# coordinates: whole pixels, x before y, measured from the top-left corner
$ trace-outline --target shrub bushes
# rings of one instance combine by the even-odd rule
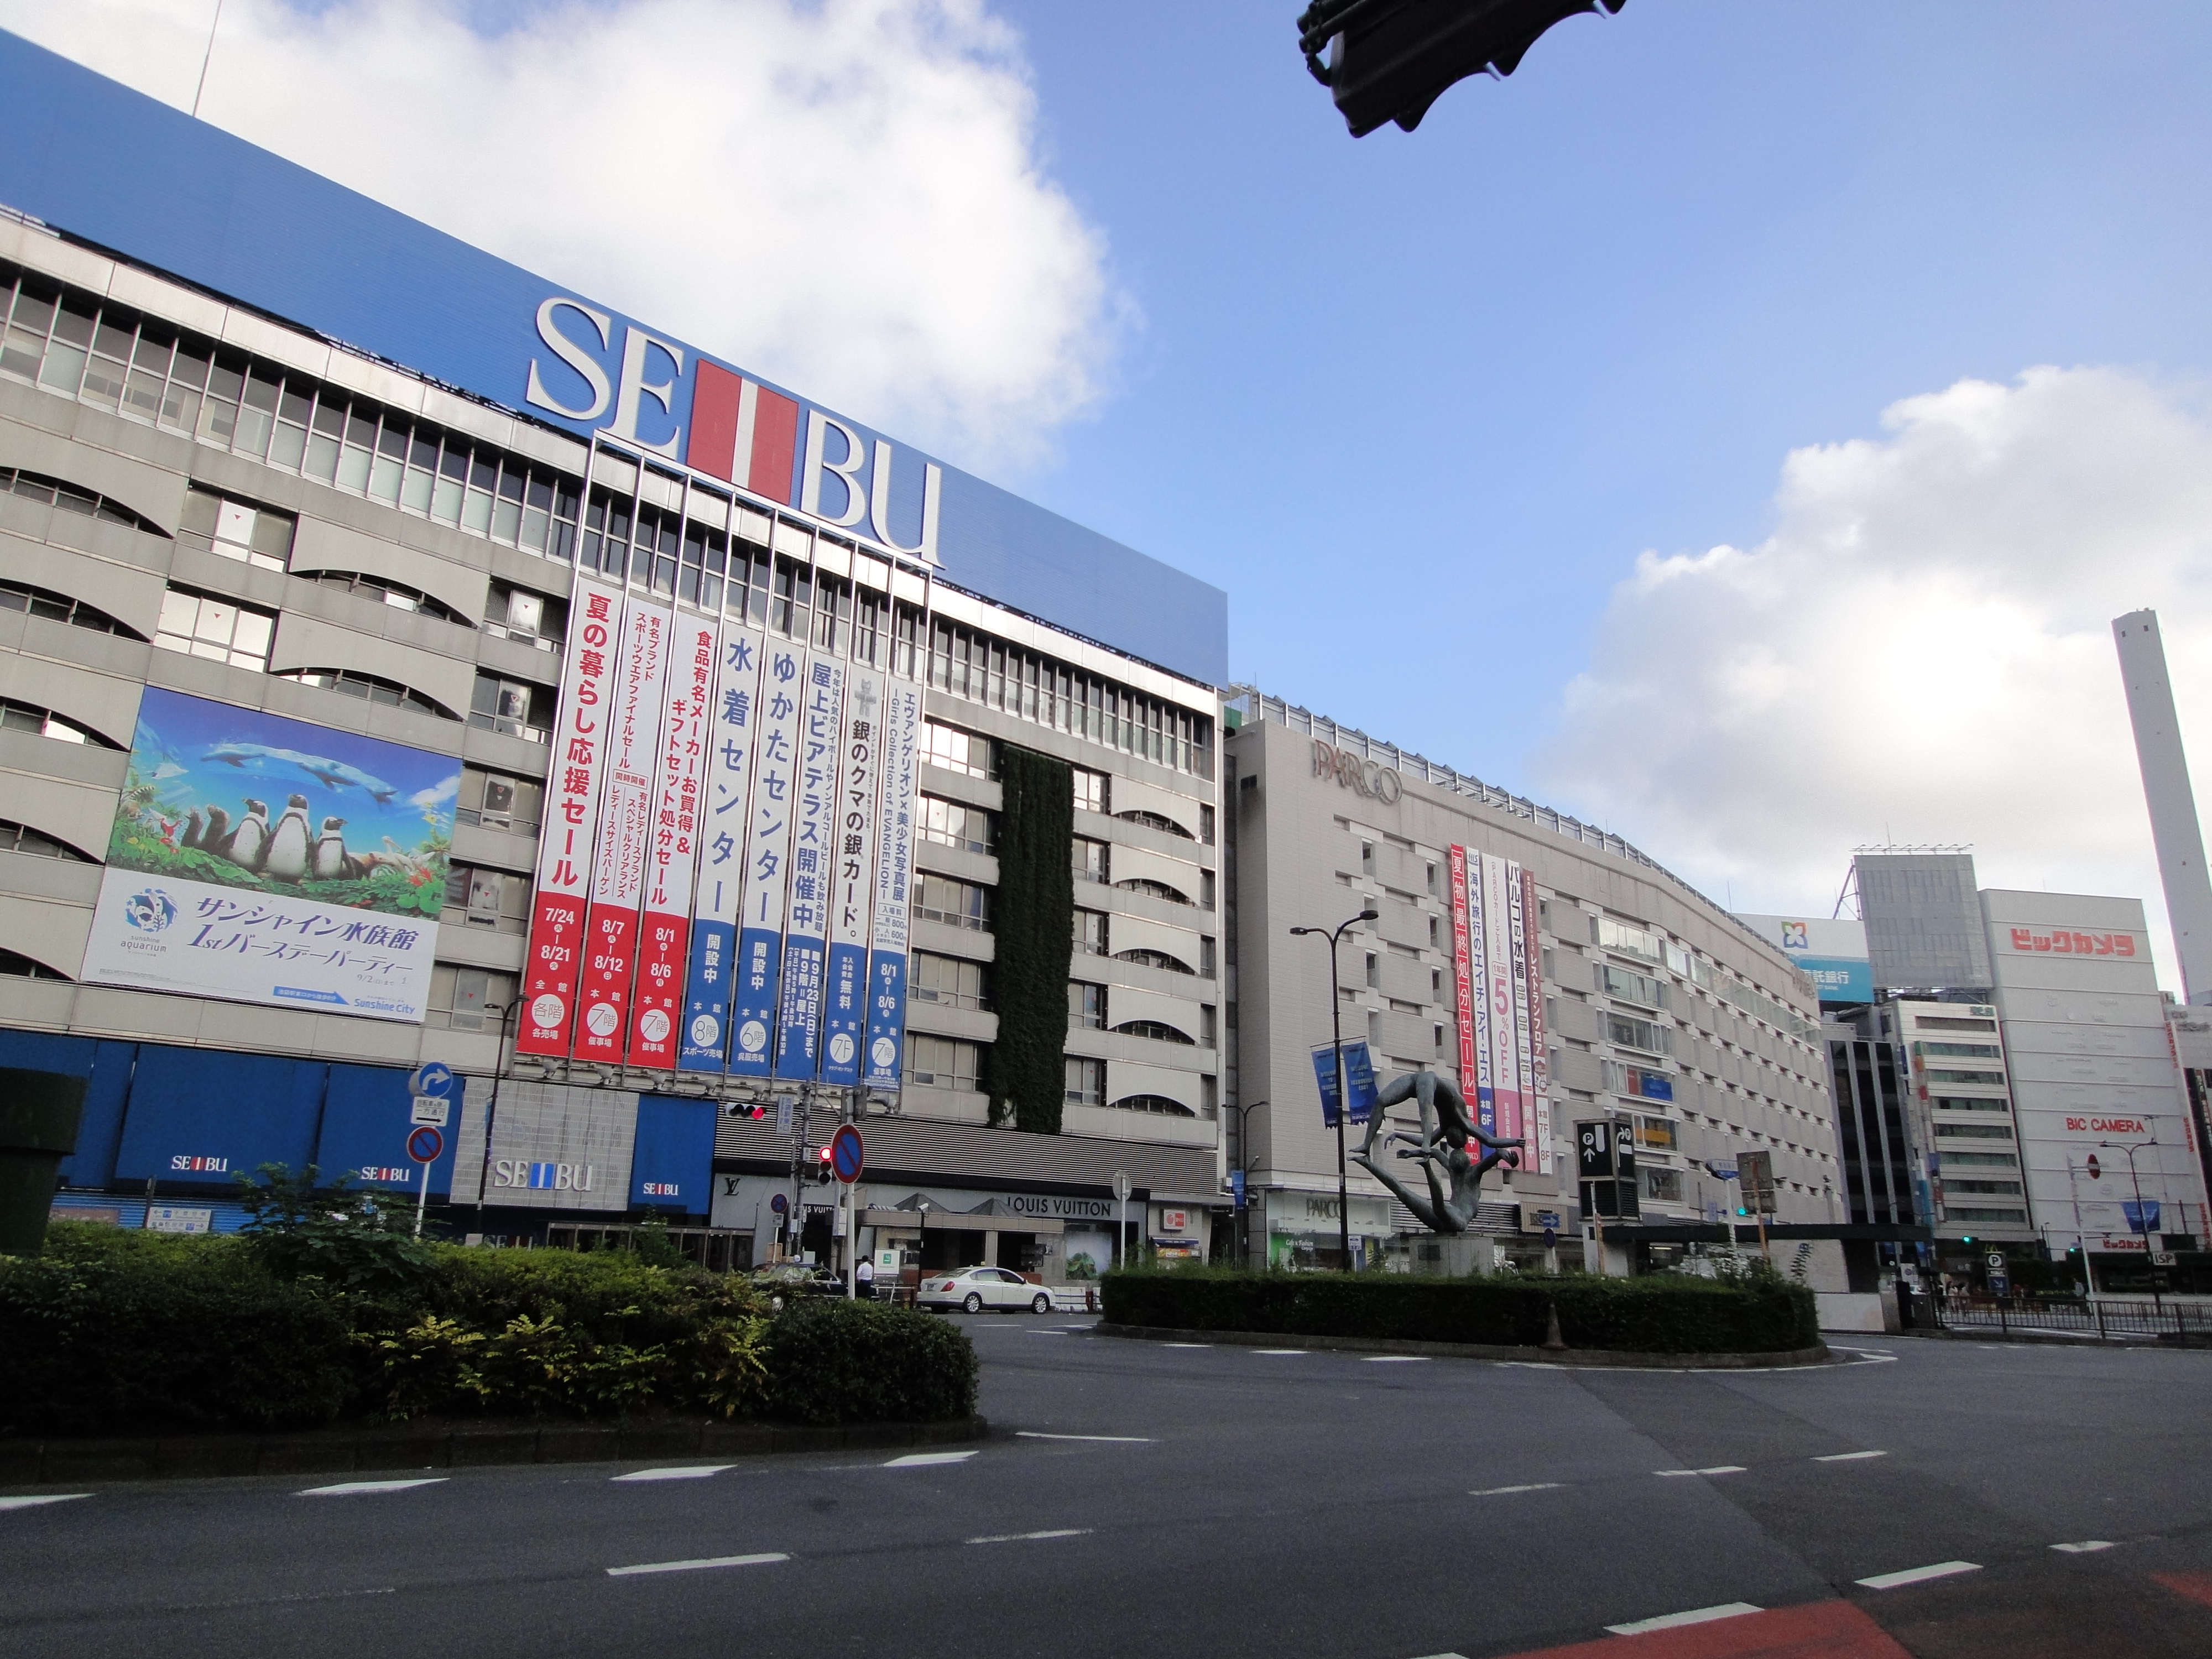
[[[744,1279],[652,1265],[630,1254],[427,1247],[405,1285],[381,1273],[337,1279],[298,1271],[296,1257],[245,1237],[173,1237],[85,1224],[56,1223],[41,1257],[0,1259],[0,1434],[312,1425],[348,1417],[379,1421],[492,1413],[598,1416],[649,1411],[830,1424],[872,1420],[941,1420],[973,1413],[975,1359],[964,1334],[921,1313],[803,1299],[775,1319]]]
[[[1726,1283],[1676,1275],[1620,1279],[1578,1277],[1450,1279],[1393,1275],[1256,1274],[1228,1269],[1181,1269],[1109,1273],[1103,1281],[1105,1318],[1114,1323],[1145,1327],[1534,1346],[1545,1341],[1548,1308],[1557,1308],[1562,1338],[1570,1347],[1667,1353],[1774,1352],[1814,1346],[1819,1340],[1815,1302],[1809,1290],[1776,1278]]]

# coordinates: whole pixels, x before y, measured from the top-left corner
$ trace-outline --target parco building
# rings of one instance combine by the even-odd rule
[[[1203,1249],[1218,1190],[1218,723],[1224,595],[606,305],[498,259],[4,33],[0,38],[0,1062],[87,1076],[88,1107],[63,1200],[125,1221],[222,1225],[230,1174],[275,1161],[411,1189],[406,1077],[434,1059],[467,1080],[428,1185],[459,1230],[509,1236],[657,1211],[725,1231],[730,1260],[782,1237],[827,1249],[828,1199],[793,1176],[841,1116],[866,1120],[863,1244],[1044,1273],[1115,1249],[1116,1174],[1129,1176],[1131,1221],[1172,1249]]]

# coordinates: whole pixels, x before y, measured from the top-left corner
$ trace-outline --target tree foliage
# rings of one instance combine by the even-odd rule
[[[1002,799],[997,843],[999,872],[993,983],[999,1024],[997,1038],[985,1058],[982,1081],[994,1122],[1035,1133],[1059,1133],[1066,1088],[1066,986],[1074,905],[1073,865],[1073,773],[1067,763],[1004,744],[1000,749]]]

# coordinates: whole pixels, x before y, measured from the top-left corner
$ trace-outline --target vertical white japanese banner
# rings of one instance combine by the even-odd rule
[[[1527,949],[1530,919],[1525,914],[1522,867],[1510,861],[1506,866],[1510,960],[1511,967],[1516,1060],[1515,1084],[1520,1109],[1518,1125],[1512,1133],[1528,1138],[1533,1133],[1534,1099],[1531,1015],[1529,1004],[1530,971]],[[1525,1155],[1523,1161],[1533,1168],[1533,1160]]]
[[[640,914],[650,848],[672,611],[669,606],[634,596],[625,605],[621,634],[622,651],[612,676],[605,773],[595,843],[577,1026],[572,1052],[577,1059],[618,1065],[623,1056]]]
[[[922,686],[915,681],[893,678],[886,682],[883,765],[884,784],[868,972],[866,1085],[873,1090],[896,1091],[901,1086],[921,720]]]
[[[1493,1085],[1498,1134],[1509,1139],[1521,1134],[1521,1110],[1513,989],[1513,957],[1510,929],[1510,902],[1507,890],[1505,860],[1486,854],[1482,859],[1485,898],[1486,963],[1493,1057]]]
[[[638,957],[626,1064],[654,1069],[673,1069],[680,1041],[677,1020],[685,994],[690,923],[702,805],[701,790],[717,653],[718,622],[690,613],[678,613],[672,626],[654,808],[637,950]]]
[[[847,665],[841,656],[815,652],[807,659],[799,727],[790,889],[787,914],[775,1075],[780,1079],[810,1081],[818,1073],[830,879],[839,784],[839,756]]]
[[[884,707],[884,679],[880,670],[855,665],[848,690],[843,742],[838,769],[821,1075],[825,1082],[851,1086],[859,1083],[867,1014],[869,926],[876,879],[877,827],[881,792],[879,765]]]
[[[1533,872],[1524,869],[1522,873],[1527,992],[1530,1012],[1530,1057],[1533,1084],[1531,1097],[1524,1113],[1524,1126],[1534,1144],[1523,1158],[1522,1167],[1540,1174],[1550,1175],[1553,1169],[1549,1086],[1550,1083],[1547,1021],[1543,990],[1543,966],[1538,921],[1540,911]]]
[[[605,754],[612,661],[619,655],[621,592],[579,572],[572,590],[558,713],[546,786],[516,1045],[519,1053],[563,1057],[571,1050],[591,869]]]
[[[691,953],[685,994],[679,1069],[718,1073],[726,1068],[731,1004],[757,733],[761,719],[760,690],[764,638],[760,631],[730,622],[721,634],[709,721],[691,935]]]
[[[805,648],[789,640],[770,639],[764,647],[744,866],[737,967],[731,1014],[733,1036],[727,1069],[736,1074],[767,1077],[773,1063],[792,835]]]

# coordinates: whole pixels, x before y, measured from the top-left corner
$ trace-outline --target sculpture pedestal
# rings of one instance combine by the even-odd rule
[[[1497,1253],[1493,1240],[1482,1234],[1417,1236],[1412,1243],[1412,1270],[1423,1276],[1465,1277],[1490,1274],[1496,1270]]]

